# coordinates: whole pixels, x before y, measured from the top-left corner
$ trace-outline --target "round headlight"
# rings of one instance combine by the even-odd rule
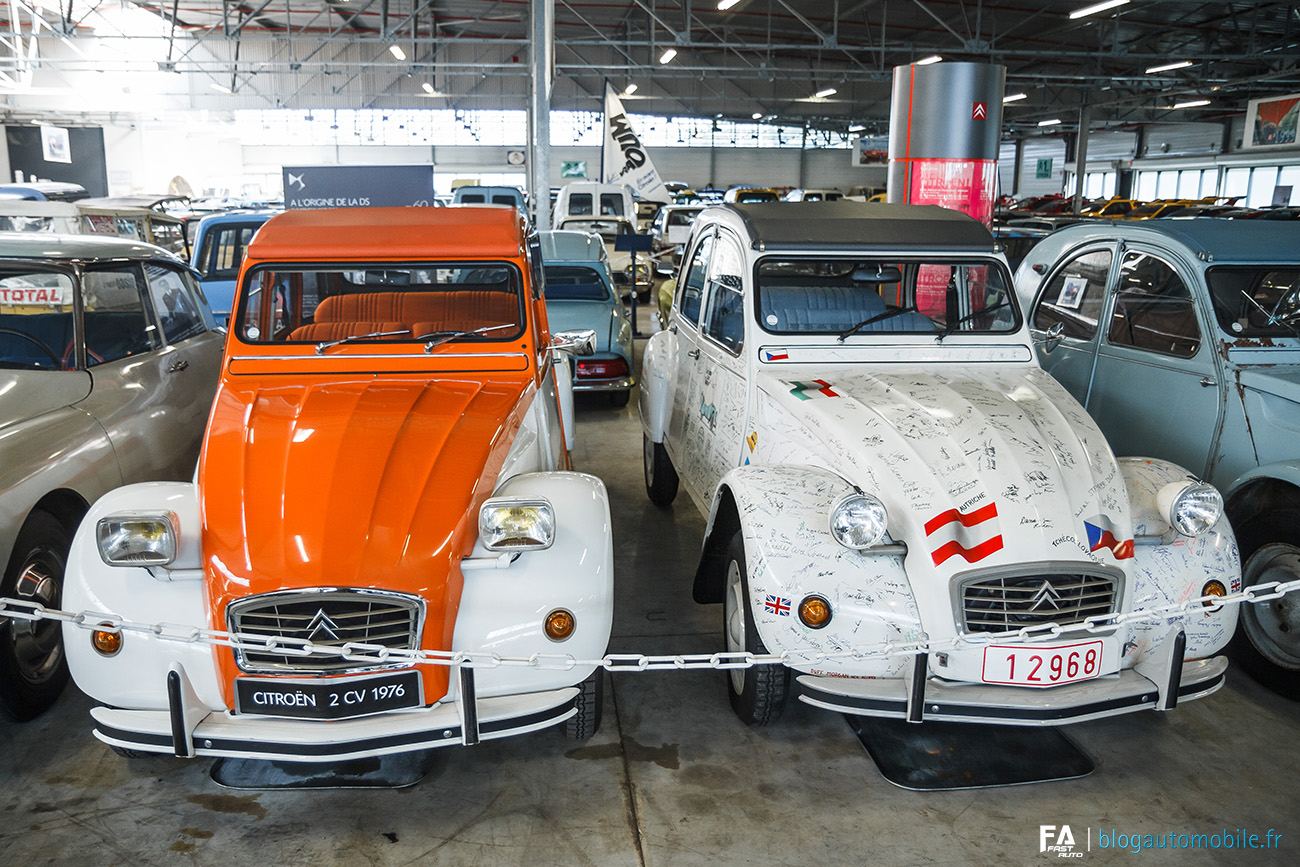
[[[1223,503],[1221,495],[1213,486],[1201,482],[1185,483],[1169,484],[1158,493],[1157,503],[1166,516],[1171,527],[1184,536],[1195,536],[1205,532],[1217,523],[1223,512]]]
[[[832,509],[829,518],[830,530],[837,541],[846,547],[859,550],[877,545],[885,537],[887,529],[887,514],[884,504],[877,498],[869,494],[855,493],[842,498]]]

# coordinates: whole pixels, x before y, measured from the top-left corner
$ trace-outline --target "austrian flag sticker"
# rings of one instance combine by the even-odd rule
[[[961,556],[969,563],[975,563],[1003,548],[1003,538],[1000,532],[996,503],[989,504],[966,513],[954,508],[938,514],[924,525],[934,564],[938,566],[954,556]]]

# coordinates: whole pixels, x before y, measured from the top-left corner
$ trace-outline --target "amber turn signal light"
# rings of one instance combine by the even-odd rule
[[[107,657],[115,656],[121,650],[123,643],[123,637],[121,632],[94,630],[91,634],[92,646],[96,652]],[[105,623],[100,626],[111,626],[111,624]]]
[[[802,600],[798,609],[799,618],[808,628],[817,629],[823,628],[830,622],[832,614],[828,601],[818,595],[810,595]]]
[[[576,622],[573,614],[563,609],[555,609],[547,615],[544,621],[544,631],[548,639],[557,642],[561,642],[568,639],[573,633],[576,627]]]
[[[1227,591],[1225,585],[1217,580],[1210,580],[1202,587],[1201,596],[1223,597],[1227,595]],[[1202,603],[1205,607],[1218,608],[1212,602],[1206,601]]]

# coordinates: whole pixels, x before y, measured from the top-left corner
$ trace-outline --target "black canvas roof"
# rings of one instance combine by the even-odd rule
[[[988,229],[976,220],[958,212],[937,206],[872,203],[839,200],[831,202],[788,202],[729,204],[719,206],[735,212],[744,223],[755,248],[767,251],[821,249],[842,247],[860,250],[865,246],[887,248],[914,247],[951,252],[994,252],[995,241]]]

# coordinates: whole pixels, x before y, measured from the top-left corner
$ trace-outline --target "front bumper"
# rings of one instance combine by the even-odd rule
[[[1157,682],[1131,669],[1093,680],[1047,688],[1041,688],[955,683],[932,677],[924,678],[924,689],[917,696],[905,678],[849,679],[811,675],[799,675],[800,700],[817,707],[849,714],[903,719],[1015,725],[1056,725],[1079,722],[1143,710],[1168,709],[1181,700],[1191,700],[1210,695],[1223,685],[1228,662],[1224,656],[1182,663],[1175,695],[1163,695]]]
[[[462,669],[459,692],[462,698],[422,708],[340,720],[309,720],[241,715],[228,711],[213,711],[200,705],[179,664],[168,676],[169,710],[131,710],[102,707],[91,708],[95,737],[114,747],[184,757],[208,756],[303,762],[334,762],[455,745],[466,745],[528,733],[561,723],[574,715],[579,690],[575,687],[496,697],[474,698],[473,679]]]

